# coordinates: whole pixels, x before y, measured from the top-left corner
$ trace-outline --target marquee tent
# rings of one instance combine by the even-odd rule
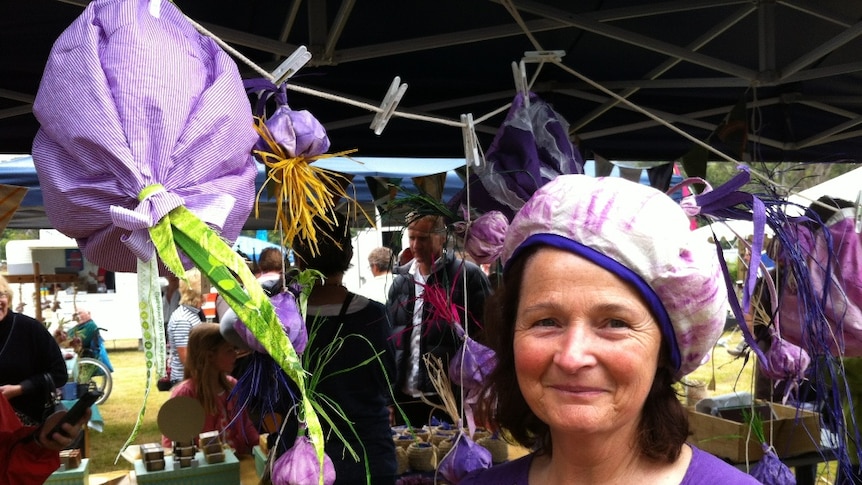
[[[691,149],[694,142],[668,125],[697,140],[706,140],[736,159],[738,151],[719,139],[732,140],[734,133],[747,133],[746,156],[754,160],[803,161],[857,160],[862,150],[862,63],[857,54],[862,51],[862,2],[839,0],[672,0],[668,1],[636,0],[571,1],[563,0],[425,0],[402,2],[356,2],[352,0],[213,0],[208,1],[176,0],[176,4],[190,17],[269,73],[300,46],[306,46],[313,59],[290,80],[289,102],[297,109],[307,109],[325,124],[336,151],[357,148],[360,156],[464,157],[462,127],[470,123],[460,115],[472,115],[481,146],[488,146],[516,89],[511,63],[524,59],[527,84],[568,120],[586,159],[598,154],[612,160],[676,160]],[[90,1],[86,0],[32,0],[0,3],[0,152],[28,153],[37,125],[30,109],[52,42]],[[379,136],[368,128],[395,76],[408,87],[390,122]],[[261,75],[246,63],[237,61],[245,77]],[[739,101],[746,109],[722,123]]]
[[[417,159],[395,158],[349,158],[333,157],[316,162],[317,165],[352,177],[353,182],[346,190],[373,218],[375,203],[385,210],[391,197],[419,194],[420,190],[416,183],[433,193],[439,192],[439,197],[446,201],[463,188],[464,183],[455,170],[464,166],[464,159]],[[21,156],[0,162],[0,181],[5,184],[26,187],[28,190],[21,205],[8,224],[8,228],[52,228],[44,210],[37,172],[31,156]],[[244,229],[273,229],[275,208],[271,200],[267,198],[264,190],[259,216],[250,215]],[[258,188],[262,187],[266,178],[263,167],[260,163],[256,184]],[[384,195],[374,194],[372,188],[385,191]],[[384,189],[398,186],[398,190]],[[392,222],[400,224],[400,220]]]

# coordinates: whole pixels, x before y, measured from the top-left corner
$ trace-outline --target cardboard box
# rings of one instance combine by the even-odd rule
[[[688,408],[690,424],[693,434],[688,441],[701,449],[722,458],[728,459],[734,462],[756,461],[763,457],[763,449],[754,434],[749,434],[749,424],[698,412],[693,408]],[[772,409],[773,419],[763,422],[764,435],[770,440],[780,458],[786,458],[810,452],[817,451],[820,441],[820,414],[774,403],[767,403]]]
[[[80,465],[76,468],[63,471],[57,471],[50,475],[45,483],[52,485],[87,485],[89,481],[89,469],[88,471],[89,459],[81,459]]]
[[[240,468],[239,461],[231,450],[224,450],[225,461],[217,464],[209,464],[205,462],[202,453],[198,452],[195,458],[199,465],[181,469],[173,460],[166,460],[165,470],[161,471],[148,472],[140,459],[134,461],[136,483],[140,485],[147,484],[172,485],[236,485],[240,483]]]

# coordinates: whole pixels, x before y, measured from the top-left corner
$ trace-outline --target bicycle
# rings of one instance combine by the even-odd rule
[[[94,404],[98,405],[107,400],[110,395],[112,388],[112,379],[111,372],[107,366],[101,361],[97,359],[88,357],[83,357],[78,360],[78,382],[87,384],[89,390],[96,390],[103,393]]]

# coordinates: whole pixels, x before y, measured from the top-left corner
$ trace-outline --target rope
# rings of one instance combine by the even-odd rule
[[[270,81],[274,81],[272,74],[266,71],[240,52],[228,44],[216,35],[197,22],[186,16],[187,20],[201,33],[211,38],[227,52],[246,64],[263,77]],[[378,113],[383,111],[380,107],[367,103],[342,96],[292,84],[286,84],[287,89],[325,99],[346,104]],[[464,123],[450,119],[410,113],[395,111],[391,116],[430,122],[455,127],[465,127]]]

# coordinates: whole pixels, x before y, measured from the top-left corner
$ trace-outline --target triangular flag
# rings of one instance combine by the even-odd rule
[[[10,185],[0,184],[0,234],[4,230],[14,214],[19,207],[28,189],[24,187]]]

